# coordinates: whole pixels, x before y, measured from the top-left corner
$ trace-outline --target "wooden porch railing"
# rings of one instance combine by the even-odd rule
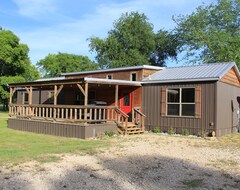
[[[117,113],[116,123],[121,126],[125,128],[125,132],[127,131],[128,125],[128,120],[129,116],[121,110],[119,108],[115,108],[115,112]]]
[[[9,107],[9,116],[12,117],[14,116],[18,118],[39,119],[56,121],[75,122],[90,122],[88,123],[111,121],[115,121],[117,117],[115,109],[117,107],[113,106],[88,106],[66,105],[26,105],[14,104],[10,104]],[[87,110],[87,117],[84,117],[85,110]],[[83,119],[86,118],[88,119]]]
[[[138,127],[142,128],[142,131],[146,130],[145,129],[144,121],[144,117],[146,117],[140,110],[140,108],[134,107],[132,110],[132,122],[136,124]]]

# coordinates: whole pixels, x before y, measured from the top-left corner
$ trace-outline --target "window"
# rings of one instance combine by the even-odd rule
[[[28,104],[29,99],[29,95],[26,91],[26,93],[23,93],[24,100],[24,104]]]
[[[108,79],[112,79],[113,78],[112,74],[109,74],[105,77]]]
[[[54,91],[49,91],[48,97],[49,103],[50,104],[54,104]]]
[[[128,93],[124,93],[124,98],[123,105],[126,106],[130,106],[130,94]]]
[[[167,115],[178,116],[195,116],[195,88],[168,88],[167,91]]]
[[[75,105],[84,105],[84,95],[80,92],[75,92]],[[96,96],[95,91],[89,91],[88,94],[88,103],[90,103],[96,100]]]
[[[133,81],[137,81],[137,73],[131,73],[130,80]]]

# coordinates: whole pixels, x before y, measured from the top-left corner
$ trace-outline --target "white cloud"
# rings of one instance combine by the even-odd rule
[[[13,2],[17,5],[19,14],[29,17],[36,18],[40,16],[54,12],[56,10],[55,3],[56,3],[55,0],[13,0]]]
[[[30,48],[30,57],[35,64],[38,60],[44,58],[49,53],[65,52],[86,55],[92,58],[94,57],[89,52],[89,48],[86,39],[92,36],[97,36],[101,38],[106,37],[108,32],[112,27],[114,21],[120,17],[122,13],[133,11],[138,11],[147,15],[150,21],[155,27],[155,32],[161,28],[169,29],[174,27],[174,24],[172,20],[172,14],[186,14],[192,12],[203,1],[181,0],[158,0],[154,1],[144,0],[133,0],[123,3],[117,3],[103,4],[96,5],[95,12],[90,13],[83,15],[79,15],[72,19],[64,20],[60,23],[43,28],[39,28],[26,32],[20,32],[20,37],[23,43],[27,43]],[[23,13],[29,15],[39,13],[42,11],[49,12],[54,11],[53,0],[28,0],[13,0],[21,5],[21,9]],[[26,2],[33,2],[33,8],[28,12]],[[45,6],[45,10],[39,10],[39,6],[43,6]],[[62,18],[66,18],[66,15],[62,15]],[[81,6],[81,0],[78,5]],[[32,10],[36,9],[36,13]],[[82,19],[75,19],[80,17]]]

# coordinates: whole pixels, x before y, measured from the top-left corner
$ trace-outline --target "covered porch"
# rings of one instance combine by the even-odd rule
[[[142,133],[144,130],[144,115],[141,111],[141,83],[137,82],[120,80],[105,79],[89,78],[85,77],[80,79],[60,79],[45,81],[39,81],[27,83],[10,84],[9,118],[9,128],[54,135],[68,136],[77,137],[82,138],[95,137],[99,133],[111,130],[124,134],[129,134]],[[56,132],[56,130],[62,128],[59,126],[64,126],[63,130]],[[80,126],[82,132],[77,132],[77,130]],[[91,131],[84,135],[76,133],[84,133]],[[43,131],[44,127],[49,126]],[[30,126],[29,130],[26,126]],[[39,127],[34,128],[35,125]]]

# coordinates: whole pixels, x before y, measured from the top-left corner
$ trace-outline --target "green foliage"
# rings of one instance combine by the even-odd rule
[[[190,134],[189,130],[188,129],[184,129],[184,127],[181,132],[181,134],[185,136],[189,136]]]
[[[114,29],[110,30],[106,39],[101,39],[97,37],[93,37],[89,39],[90,43],[90,51],[95,51],[97,54],[96,59],[101,68],[110,68],[128,66],[144,65],[145,64],[161,65],[165,64],[165,60],[170,56],[175,56],[176,52],[175,45],[169,45],[174,44],[172,41],[172,36],[166,31],[160,30],[158,34],[154,34],[153,29],[153,25],[148,22],[148,18],[143,14],[136,12],[132,12],[123,14],[114,24]],[[164,44],[169,41],[168,45]]]
[[[190,60],[188,62],[195,63],[201,63],[224,62],[235,61],[239,67],[240,61],[240,27],[239,29],[240,23],[239,15],[240,9],[240,0],[218,0],[218,4],[212,4],[208,6],[201,6],[197,8],[197,10],[190,15],[183,16],[181,15],[174,19],[177,25],[176,32],[179,41],[181,45],[181,51],[187,52],[185,58]]]
[[[92,154],[96,153],[99,148],[110,146],[105,141],[93,140],[83,140],[53,136],[47,135],[37,134],[26,132],[17,131],[7,128],[7,119],[8,115],[7,112],[0,112],[0,166],[8,164],[17,164],[31,160],[36,160],[40,162],[51,162],[58,161],[60,158],[55,154],[72,153],[81,154],[83,153]]]
[[[9,94],[9,85],[10,83],[19,82],[30,81],[39,78],[40,76],[38,72],[34,66],[32,65],[28,56],[29,49],[27,45],[19,43],[19,39],[13,32],[6,30],[2,30],[0,27],[0,42],[1,46],[0,51],[0,102],[4,104],[3,106],[5,110],[6,109],[7,109]]]
[[[182,183],[189,188],[198,188],[204,185],[203,180],[204,179],[194,179],[190,180],[183,180]]]
[[[179,42],[176,34],[169,33],[168,31],[164,30],[159,30],[157,34],[155,34],[155,48],[150,57],[150,61],[152,65],[163,66],[165,66],[165,63],[168,58],[177,59],[177,53]]]
[[[4,101],[8,101],[9,95],[9,88],[8,84],[19,82],[25,82],[25,79],[23,77],[19,76],[2,76],[4,77],[0,77],[0,96],[3,102]]]
[[[104,132],[105,136],[112,137],[113,137],[115,133],[112,131],[106,131]]]
[[[168,134],[172,135],[175,134],[176,134],[176,129],[172,127],[171,126],[168,130]]]
[[[32,65],[28,56],[29,49],[27,45],[19,43],[19,39],[13,32],[6,30],[4,30],[0,29],[0,42],[1,46],[0,51],[0,77],[3,76],[18,76],[16,75],[22,76],[27,80],[33,80],[39,78],[39,74],[35,67]]]
[[[156,127],[152,129],[152,132],[155,133],[160,133],[161,132],[161,128],[160,127]]]
[[[64,53],[60,53],[56,54],[50,54],[43,59],[38,62],[37,65],[40,69],[41,73],[46,77],[53,77],[60,76],[61,73],[70,72],[84,71],[97,69],[98,68],[97,64],[96,64],[90,60],[87,56],[83,56],[70,54]]]

